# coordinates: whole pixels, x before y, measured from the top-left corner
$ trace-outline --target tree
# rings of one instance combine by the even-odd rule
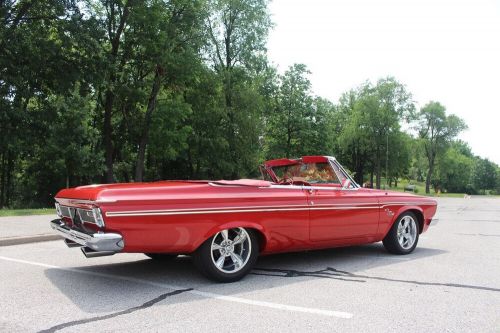
[[[496,195],[500,195],[500,166],[497,166],[496,175],[497,173],[496,180],[496,186],[495,193]]]
[[[437,172],[438,177],[435,177],[443,189],[449,192],[468,192],[471,188],[471,177],[474,166],[474,159],[472,155],[468,155],[467,151],[471,150],[462,142],[452,142],[441,158],[438,165]]]
[[[83,20],[78,1],[46,0],[38,1],[0,1],[0,196],[0,207],[15,204],[12,198],[22,198],[21,183],[30,176],[27,166],[38,158],[43,158],[43,154],[49,147],[41,145],[41,156],[37,156],[34,147],[45,139],[58,134],[52,132],[51,125],[46,123],[45,119],[52,119],[52,109],[45,106],[52,104],[56,97],[71,96],[77,83],[80,87],[78,92],[84,99],[88,92],[88,82],[94,79],[94,73],[90,59],[95,52],[95,45],[92,41],[95,36],[95,23],[94,19]],[[31,196],[29,202],[33,203],[47,196],[43,191],[48,191],[48,187],[40,186],[36,189],[30,186],[28,190]],[[61,120],[56,117],[55,121]]]
[[[379,80],[375,86],[368,82],[362,85],[352,97],[352,112],[348,119],[346,131],[343,135],[342,140],[349,143],[353,149],[357,150],[353,155],[357,162],[356,170],[363,170],[365,162],[359,162],[360,158],[371,159],[372,172],[376,177],[376,187],[380,189],[383,161],[387,162],[385,170],[388,171],[389,154],[390,148],[388,144],[389,137],[397,134],[400,130],[400,122],[412,119],[414,112],[414,105],[410,94],[403,85],[391,77]],[[359,175],[357,181],[361,180]]]
[[[497,165],[487,159],[477,158],[475,162],[472,178],[473,186],[481,193],[486,194],[486,189],[495,189],[496,185],[497,171]]]
[[[313,98],[310,90],[311,86],[310,82],[306,76],[310,73],[304,64],[294,64],[288,69],[280,79],[279,91],[276,100],[275,108],[268,117],[268,157],[284,156],[288,158],[301,155],[306,142],[307,132],[312,130],[311,121],[313,117]]]
[[[399,131],[397,131],[390,134],[388,139],[388,143],[390,148],[388,159],[389,157],[388,170],[389,186],[392,186],[392,181],[394,181],[396,188],[400,177],[404,177],[408,175],[411,159],[411,147],[410,143],[413,138],[409,135]]]
[[[143,45],[136,53],[135,57],[141,59],[141,66],[145,72],[149,73],[145,78],[151,87],[146,102],[142,103],[145,109],[144,114],[140,122],[141,126],[135,170],[135,181],[139,182],[143,180],[144,162],[153,116],[157,104],[157,100],[162,88],[172,90],[177,93],[185,88],[186,84],[199,60],[198,55],[201,47],[202,25],[204,17],[204,11],[199,1],[179,0],[166,3],[162,1],[153,1],[150,6],[142,8],[142,13],[133,16],[131,22],[134,26],[134,30],[129,37],[135,45]],[[146,19],[147,24],[143,24]]]
[[[304,155],[334,155],[335,147],[335,131],[337,119],[337,110],[334,104],[330,101],[324,98],[316,96],[314,97],[312,107],[313,107],[311,120],[311,129],[308,134]]]
[[[366,84],[344,93],[341,97],[337,106],[337,111],[336,115],[332,121],[334,123],[332,135],[336,138],[336,142],[338,146],[338,151],[341,156],[337,156],[354,172],[354,178],[357,183],[364,184],[364,176],[365,170],[371,165],[370,148],[370,139],[367,131],[364,130],[363,119],[364,115],[359,108],[360,105],[359,100],[367,90]]]
[[[211,60],[214,68],[223,83],[224,99],[224,108],[227,116],[221,126],[228,142],[227,158],[233,166],[230,177],[235,178],[244,170],[255,164],[258,154],[260,132],[256,130],[258,126],[262,112],[262,99],[248,98],[250,96],[259,97],[256,87],[252,84],[252,78],[262,65],[266,49],[265,46],[269,29],[272,26],[267,6],[268,0],[209,0],[209,13],[206,26],[208,35],[207,55]]]
[[[106,70],[105,75],[103,109],[104,113],[103,130],[103,141],[104,145],[106,170],[105,175],[105,180],[108,184],[114,182],[113,163],[114,158],[113,135],[113,111],[115,104],[116,92],[119,88],[121,75],[125,65],[132,59],[129,51],[124,48],[124,35],[127,26],[131,11],[135,4],[134,0],[127,0],[123,1],[117,0],[112,0],[94,4],[94,8],[100,5],[101,9],[99,15],[106,29],[106,39],[103,39],[102,48],[106,58]]]
[[[422,108],[419,113],[419,123],[418,128],[419,136],[424,147],[428,165],[428,169],[426,177],[426,193],[430,193],[430,186],[436,162],[437,157],[441,155],[452,139],[456,137],[459,133],[467,128],[463,120],[453,114],[446,116],[446,109],[438,102],[431,101]]]

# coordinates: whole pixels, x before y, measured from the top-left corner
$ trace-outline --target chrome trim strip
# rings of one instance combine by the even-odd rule
[[[435,202],[389,202],[387,203],[381,203],[381,208],[385,207],[385,206],[404,205],[416,205],[433,206],[437,206],[437,203]]]
[[[352,185],[352,188],[347,188],[343,187],[340,189],[347,190],[357,190],[362,187],[360,187],[359,183],[358,185],[354,180],[338,161],[333,157],[329,156],[324,156],[329,162],[330,166],[331,166],[333,171],[337,174],[337,177],[340,181],[340,178],[337,173],[337,172],[333,166],[334,163],[338,168],[340,173],[341,173],[348,179],[349,179]]]
[[[113,203],[118,201],[115,199],[106,199],[92,200],[76,199],[60,197],[58,199],[56,196],[55,200],[60,199],[68,201],[70,203],[75,204],[94,205],[98,203]]]
[[[292,211],[326,210],[343,210],[366,209],[379,209],[378,204],[368,204],[364,206],[342,205],[330,205],[326,204],[314,205],[312,204],[308,206],[286,206],[264,207],[230,207],[225,209],[217,208],[181,210],[157,210],[129,211],[106,212],[106,217],[129,216],[146,216],[169,215],[187,215],[210,214],[240,213],[263,212]]]
[[[95,204],[96,201],[90,200],[77,199],[65,198],[59,198],[65,200],[69,203],[77,205],[79,204],[90,205]]]
[[[94,201],[96,203],[114,203],[118,201],[115,199],[102,199]]]
[[[374,203],[357,203],[345,204],[347,203],[341,204],[333,204],[329,203],[321,204],[323,203],[318,204],[314,204],[314,206],[332,206],[337,207],[341,206],[354,207],[372,206],[376,205],[378,207],[381,205],[377,202],[372,202]]]
[[[302,205],[291,205],[269,206],[246,206],[224,207],[202,208],[187,208],[183,209],[151,210],[127,211],[119,212],[121,211],[115,212],[107,212],[105,216],[113,216],[108,214],[127,213],[131,213],[154,212],[170,212],[193,211],[211,211],[231,209],[236,210],[254,209],[258,209],[289,208],[300,208],[309,207],[304,204]]]
[[[346,210],[365,209],[380,209],[380,206],[367,206],[363,207],[359,206],[346,206],[344,207],[311,207],[310,211],[311,210]]]
[[[301,208],[272,208],[264,209],[266,208],[250,209],[244,209],[210,210],[190,210],[184,211],[180,210],[172,211],[137,211],[129,212],[125,211],[121,212],[106,212],[106,217],[127,216],[144,216],[167,215],[186,215],[209,214],[236,213],[253,212],[263,212],[286,211],[305,211],[310,209],[309,205]]]
[[[283,189],[304,190],[334,190],[336,191],[343,190],[343,188],[339,186],[340,187],[333,187],[335,186],[330,187],[326,186],[302,185],[278,185],[272,184],[271,186],[267,187],[258,187],[261,189],[267,189],[271,188],[278,189]]]
[[[209,182],[208,184],[209,186],[218,187],[259,187],[257,186],[240,185],[227,185],[217,184],[213,182]]]
[[[422,203],[416,202],[392,202],[380,204],[378,203],[363,203],[341,204],[313,204],[312,202],[308,205],[293,205],[269,206],[228,207],[203,208],[181,209],[159,210],[122,211],[110,212],[105,213],[105,217],[134,216],[183,215],[214,214],[237,213],[266,212],[289,211],[323,210],[343,210],[366,209],[380,209],[389,206],[394,206],[399,205],[403,206],[408,205],[416,205],[433,206],[437,205],[436,203],[426,202]]]

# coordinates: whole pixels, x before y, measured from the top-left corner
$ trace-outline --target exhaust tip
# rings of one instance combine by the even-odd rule
[[[64,239],[65,244],[70,248],[77,247],[82,247],[82,245],[73,241],[68,239]]]
[[[117,252],[109,251],[96,251],[88,247],[81,247],[81,250],[85,257],[90,258],[113,255]]]

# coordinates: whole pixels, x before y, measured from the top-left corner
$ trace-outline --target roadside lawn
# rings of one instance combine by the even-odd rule
[[[432,187],[431,192],[428,194],[425,193],[425,182],[420,182],[404,180],[400,180],[397,187],[393,186],[388,188],[388,190],[404,192],[405,187],[410,184],[416,186],[416,190],[415,190],[414,194],[425,196],[436,197],[448,197],[463,198],[466,193],[445,193],[447,192],[436,193]],[[381,180],[381,187],[383,188],[385,184],[385,180],[383,177]],[[407,193],[412,193],[411,191]]]
[[[56,213],[55,209],[51,208],[42,208],[38,209],[0,209],[0,217],[11,216],[18,216],[37,215],[55,215]]]

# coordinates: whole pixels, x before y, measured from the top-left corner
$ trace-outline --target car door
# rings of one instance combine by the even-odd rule
[[[352,188],[346,189],[341,187],[329,186],[311,186],[305,188],[310,209],[310,240],[316,242],[369,237],[374,236],[377,232],[379,220],[379,206],[378,199],[372,194],[360,188]]]

